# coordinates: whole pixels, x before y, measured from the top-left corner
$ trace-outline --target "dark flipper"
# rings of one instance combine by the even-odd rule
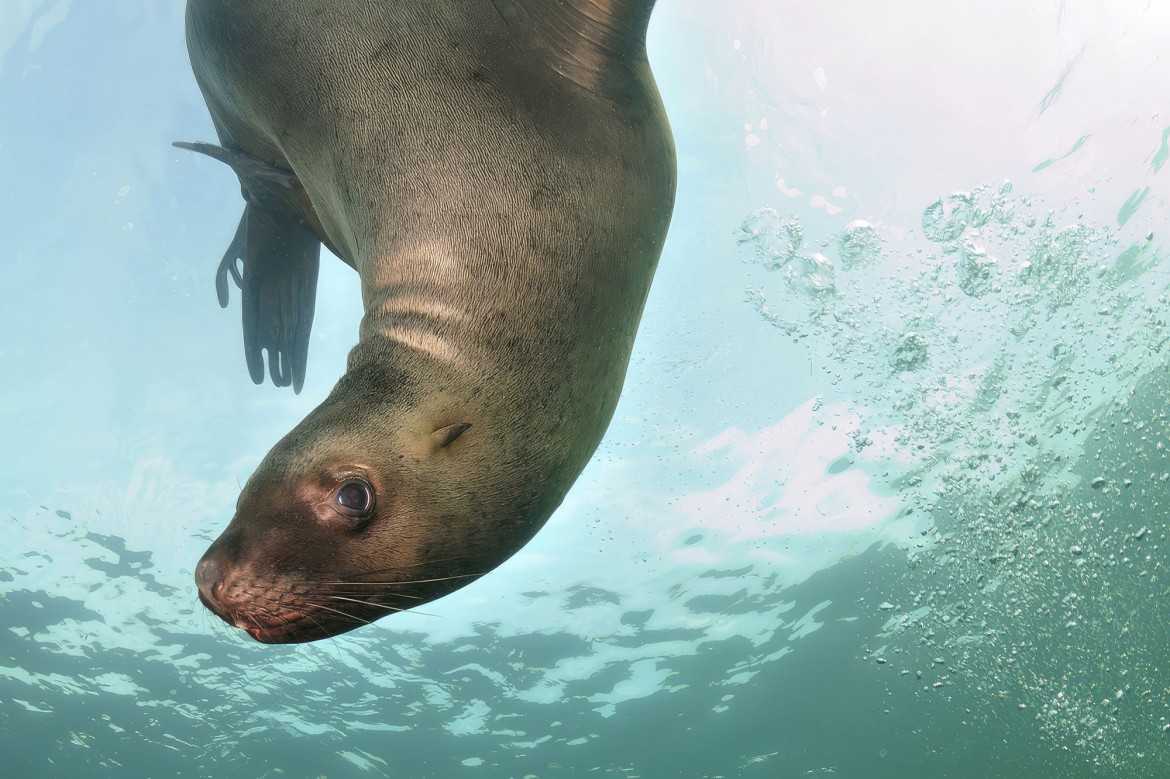
[[[241,282],[242,298],[242,317],[245,355],[252,381],[263,384],[265,371],[262,350],[267,350],[270,376],[276,386],[291,386],[299,394],[305,378],[309,340],[313,320],[321,243],[299,216],[285,210],[258,208],[250,202],[244,213],[243,269]]]
[[[189,142],[179,141],[172,143],[175,147],[202,153],[228,165],[234,169],[242,180],[249,179],[259,179],[287,185],[296,178],[293,172],[268,163],[245,152],[229,149],[213,144],[202,142]]]
[[[314,312],[321,241],[318,222],[305,193],[293,173],[246,154],[205,143],[175,143],[179,147],[198,151],[230,165],[240,178],[246,205],[235,235],[216,272],[216,292],[221,307],[229,305],[229,274],[242,292],[242,316],[245,356],[251,378],[257,384],[264,382],[264,350],[268,353],[269,372],[275,386],[293,386],[294,392],[301,391],[306,373],[308,347]]]
[[[237,288],[242,288],[242,278],[241,271],[237,265],[237,261],[243,259],[248,213],[248,209],[247,204],[229,248],[225,253],[217,270],[216,279],[216,288],[218,300],[221,308],[227,308],[229,303],[229,288],[227,279],[229,272]]]
[[[260,197],[267,193],[275,196],[285,203],[289,209],[303,218],[325,246],[353,267],[352,258],[346,258],[330,240],[324,229],[308,195],[294,172],[253,156],[245,152],[203,142],[174,142],[173,146],[204,154],[228,165],[236,172],[244,189],[245,198],[250,200],[249,193],[256,197]]]

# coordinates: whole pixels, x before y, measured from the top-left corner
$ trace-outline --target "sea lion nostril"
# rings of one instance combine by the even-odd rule
[[[198,563],[195,574],[196,583],[200,593],[207,602],[217,602],[217,590],[222,580],[222,567],[214,557],[206,557]]]

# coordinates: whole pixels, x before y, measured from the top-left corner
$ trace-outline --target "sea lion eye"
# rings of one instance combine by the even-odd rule
[[[363,480],[351,479],[341,484],[336,493],[336,502],[340,510],[344,513],[351,516],[359,516],[367,514],[374,508],[374,493],[372,487]]]

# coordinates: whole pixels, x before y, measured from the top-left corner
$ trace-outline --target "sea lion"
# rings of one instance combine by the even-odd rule
[[[221,144],[186,144],[232,165],[240,180],[247,207],[216,280],[221,302],[226,302],[229,274],[242,287],[245,354],[254,381],[264,380],[263,349],[275,384],[302,385],[321,242],[360,273],[364,317],[344,375],[326,399],[272,449],[243,488],[234,518],[196,566],[199,597],[210,610],[263,643],[304,642],[332,636],[449,593],[496,567],[526,543],[555,510],[598,445],[618,400],[639,319],[670,221],[676,178],[672,137],[644,50],[651,0],[188,0],[185,31],[193,69]]]

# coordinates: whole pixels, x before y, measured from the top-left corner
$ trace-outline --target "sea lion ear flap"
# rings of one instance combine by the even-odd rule
[[[444,427],[433,432],[431,437],[435,445],[436,450],[445,448],[448,446],[471,427],[471,423],[458,423]]]

